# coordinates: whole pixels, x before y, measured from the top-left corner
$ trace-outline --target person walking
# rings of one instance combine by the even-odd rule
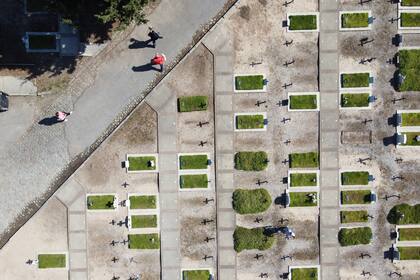
[[[57,119],[57,121],[61,122],[65,122],[69,119],[66,118],[70,115],[71,115],[72,111],[68,112],[61,111],[57,111],[55,115]]]
[[[152,41],[153,48],[157,47],[156,46],[156,41],[161,38],[162,38],[159,33],[155,32],[152,27],[149,27],[149,31],[148,35],[150,38],[151,43]]]
[[[151,64],[154,65],[160,65],[160,72],[163,72],[164,66],[165,61],[166,63],[166,56],[162,53],[163,54],[156,53],[156,54],[151,60]]]

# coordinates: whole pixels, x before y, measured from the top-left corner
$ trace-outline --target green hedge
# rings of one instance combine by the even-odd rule
[[[253,214],[263,212],[267,210],[270,206],[272,202],[271,196],[267,190],[262,188],[250,190],[242,189],[236,189],[233,194],[233,200],[232,204],[235,211],[240,214]]]
[[[420,74],[420,49],[415,49],[411,50],[400,50],[398,54],[399,56],[399,71],[401,75],[405,77],[404,81],[402,83],[398,88],[399,91],[420,91],[420,79],[418,78]]]
[[[338,236],[339,242],[341,246],[345,246],[362,245],[369,244],[372,238],[372,231],[370,227],[362,227],[358,228],[343,228],[339,230]]]
[[[272,247],[275,241],[273,236],[269,236],[264,233],[264,228],[262,227],[248,229],[243,227],[237,226],[235,230],[233,235],[234,243],[234,249],[236,252],[240,252],[244,250],[250,250],[254,249],[261,250],[266,250]]]
[[[234,157],[235,165],[235,169],[239,170],[248,171],[260,171],[265,170],[268,164],[268,157],[266,152],[262,151],[257,151],[259,152],[239,152],[235,154],[235,159]]]
[[[408,224],[420,224],[420,204],[417,204],[412,206],[404,203],[404,204],[395,205],[390,211],[387,216],[388,223],[401,225]]]

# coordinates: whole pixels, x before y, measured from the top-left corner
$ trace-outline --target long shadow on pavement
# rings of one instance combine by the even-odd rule
[[[39,121],[38,124],[43,125],[50,126],[58,123],[58,122],[56,117],[48,117],[46,118],[45,118]]]
[[[160,72],[160,70],[153,67],[154,66],[150,63],[148,63],[143,65],[137,66],[133,66],[132,69],[134,72],[144,72],[153,70],[156,71]]]
[[[130,40],[131,44],[127,47],[130,49],[134,49],[149,48],[153,48],[153,46],[148,44],[152,42],[151,41],[150,39],[145,41],[142,41],[132,38]]]

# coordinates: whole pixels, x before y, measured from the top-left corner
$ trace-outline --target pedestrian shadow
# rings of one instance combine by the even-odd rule
[[[151,63],[148,63],[143,65],[138,66],[134,66],[132,67],[132,71],[137,72],[155,71],[161,72],[160,71],[160,70],[155,68]]]
[[[151,41],[150,39],[145,41],[142,41],[132,38],[130,40],[131,44],[127,47],[130,49],[134,49],[149,48],[153,48],[153,46],[148,44],[152,42]]]
[[[59,122],[55,116],[53,117],[47,117],[39,121],[38,124],[42,125],[49,126],[53,125]]]

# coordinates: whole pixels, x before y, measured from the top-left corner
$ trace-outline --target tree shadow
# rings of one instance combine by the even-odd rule
[[[134,38],[131,38],[130,41],[131,42],[129,46],[128,47],[129,49],[133,49],[150,48],[154,48],[153,45],[148,45],[153,41],[150,39],[145,41],[141,41]]]
[[[155,68],[151,63],[149,63],[142,65],[138,66],[134,66],[132,67],[132,71],[137,72],[141,72],[154,71],[161,72],[160,70]]]
[[[49,126],[59,123],[59,122],[55,116],[53,117],[47,117],[39,121],[38,124],[42,125]]]

